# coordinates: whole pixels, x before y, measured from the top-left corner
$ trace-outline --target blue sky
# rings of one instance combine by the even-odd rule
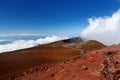
[[[78,34],[86,27],[88,23],[87,19],[93,17],[111,16],[113,13],[114,12],[118,10],[120,5],[120,1],[118,0],[0,0],[0,34],[22,34],[20,33],[31,34]]]

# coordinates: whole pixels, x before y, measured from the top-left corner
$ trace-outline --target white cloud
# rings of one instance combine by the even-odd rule
[[[119,44],[120,42],[120,10],[118,10],[118,11],[113,14],[113,15],[109,17],[107,16],[105,17],[91,18],[87,21],[89,21],[89,25],[87,27],[81,34],[82,37],[88,40],[88,39],[92,39],[97,40],[104,43],[105,44],[110,45],[115,44]]]
[[[0,45],[0,53],[4,52],[13,51],[21,49],[28,48],[36,46],[40,44],[44,44],[56,41],[64,39],[67,39],[67,37],[63,36],[52,36],[50,37],[42,38],[35,40],[19,40],[15,41],[12,43],[7,44],[3,45]]]
[[[0,39],[0,42],[7,41],[4,39]]]
[[[48,43],[60,40],[64,39],[68,39],[66,38],[68,37],[62,36],[57,37],[59,36],[53,36],[51,37],[41,38],[35,41],[38,42],[36,43],[43,44]]]

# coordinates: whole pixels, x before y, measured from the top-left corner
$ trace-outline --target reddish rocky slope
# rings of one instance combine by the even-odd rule
[[[93,50],[100,49],[106,47],[106,46],[101,43],[100,43],[96,41],[92,41],[82,42],[80,38],[72,38],[74,39],[62,40],[64,41],[59,41],[52,43],[44,45],[38,46],[32,48],[21,50],[16,51],[12,52],[4,53],[0,54],[0,80],[4,80],[8,79],[15,80],[13,79],[17,77],[15,76],[19,76],[19,77],[23,75],[22,73],[27,71],[31,73],[32,72],[28,70],[30,69],[33,70],[33,68],[37,66],[41,68],[40,66],[46,64],[46,63],[50,65],[46,65],[49,66],[50,66],[56,63],[62,62],[63,64],[64,62],[64,60],[69,59],[74,57],[79,56],[86,52]],[[46,75],[45,73],[46,76],[43,76],[47,78],[47,73]],[[40,78],[42,78],[41,80],[44,80],[43,77]],[[84,47],[88,45],[89,45],[88,47]],[[98,45],[99,47],[99,48],[97,47]],[[44,70],[44,68],[41,69]],[[29,80],[31,78],[27,79]],[[46,71],[46,66],[45,68]],[[31,79],[34,80],[36,79]],[[42,75],[41,73],[40,77],[41,75]],[[33,78],[35,78],[34,76]],[[48,70],[48,67],[47,68]]]
[[[120,80],[120,45],[116,45],[118,46],[112,46],[99,50],[95,50],[91,52],[85,54],[81,56],[75,57],[76,58],[66,60],[60,63],[58,63],[50,65],[48,64],[39,66],[27,71],[22,74],[18,76],[12,78],[16,78],[16,80]]]

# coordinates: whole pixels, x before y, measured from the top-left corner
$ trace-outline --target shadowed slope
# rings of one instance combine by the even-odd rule
[[[98,49],[98,50],[103,48],[107,46],[97,41],[93,40],[88,40],[88,41],[81,43],[77,46],[77,48],[82,49],[84,52]]]

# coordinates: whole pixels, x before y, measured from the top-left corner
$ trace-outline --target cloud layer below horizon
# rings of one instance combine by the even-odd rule
[[[22,49],[28,48],[36,46],[40,44],[45,44],[56,41],[64,39],[67,39],[67,37],[63,36],[52,36],[50,37],[40,38],[36,40],[17,40],[11,43],[6,44],[4,45],[0,45],[0,53],[4,52],[13,51],[17,50]]]
[[[81,32],[81,37],[85,39],[90,40],[90,39],[99,41],[107,45],[118,44],[120,43],[120,8],[118,11],[112,14],[112,16],[108,16],[95,18],[89,18],[88,20],[89,24],[85,30],[83,30],[82,34]]]

